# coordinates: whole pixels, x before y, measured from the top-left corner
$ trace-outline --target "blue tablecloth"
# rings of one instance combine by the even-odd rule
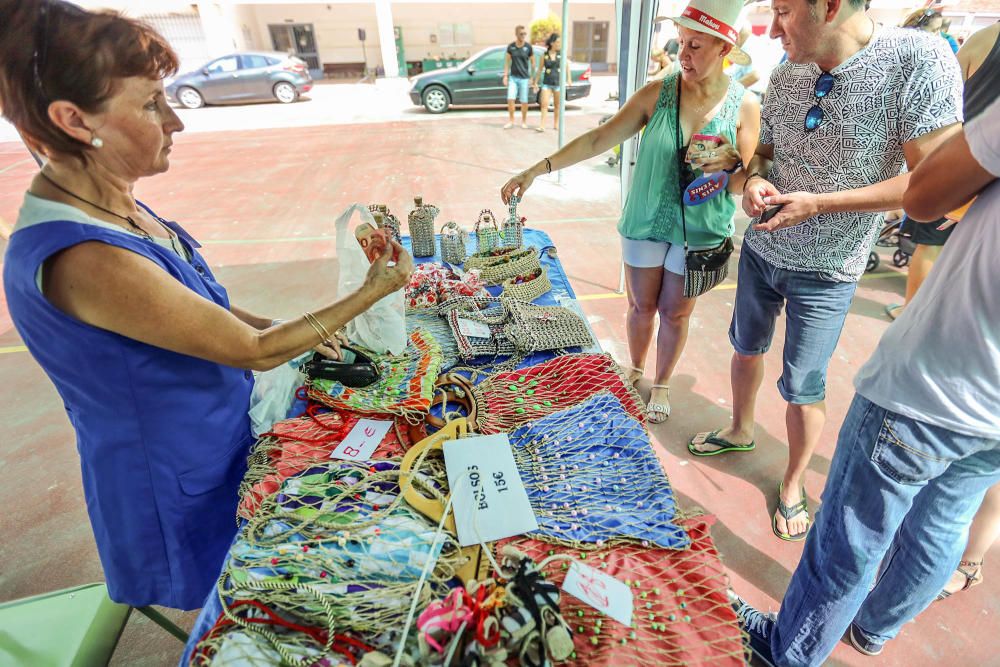
[[[564,302],[568,299],[575,299],[575,295],[563,268],[555,252],[555,247],[547,233],[538,230],[524,229],[524,245],[538,250],[542,264],[546,269],[552,287],[551,291],[535,300],[534,303],[545,305],[571,305]],[[179,664],[182,667],[188,666],[193,648],[204,634],[212,627],[222,611],[217,592],[213,589],[208,595],[203,608],[197,619]],[[524,367],[542,362],[552,357],[553,353],[535,353],[523,361],[520,366]],[[433,257],[414,258],[417,264],[442,261],[438,253]],[[410,237],[403,237],[403,245],[410,250]],[[302,407],[293,406],[293,413],[298,414],[304,411]],[[499,294],[501,287],[489,288],[492,294]]]

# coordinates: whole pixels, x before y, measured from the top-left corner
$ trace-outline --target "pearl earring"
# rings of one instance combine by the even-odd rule
[[[91,139],[91,146],[98,149],[103,146],[103,140],[96,136]]]

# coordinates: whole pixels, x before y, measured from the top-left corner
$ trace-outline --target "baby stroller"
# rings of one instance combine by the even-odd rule
[[[896,247],[892,257],[893,265],[899,268],[907,266],[917,245],[912,241],[912,231],[907,224],[908,220],[905,216],[898,220],[886,220],[875,242],[877,247]],[[870,252],[866,268],[866,272],[874,271],[880,264],[880,258],[873,248]]]

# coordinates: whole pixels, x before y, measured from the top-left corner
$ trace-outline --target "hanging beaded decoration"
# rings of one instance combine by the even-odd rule
[[[379,378],[375,383],[363,388],[351,388],[332,380],[311,379],[307,382],[308,398],[328,407],[365,414],[392,414],[404,417],[411,423],[421,422],[430,405],[433,395],[435,381],[441,370],[442,362],[442,351],[434,338],[418,328],[410,334],[409,344],[402,354],[396,356],[379,355],[367,350],[361,350],[378,364]]]
[[[455,221],[449,221],[441,228],[440,243],[440,255],[443,261],[452,264],[462,264],[465,260],[467,254],[466,245],[468,235]]]
[[[252,448],[248,463],[248,469],[240,486],[241,500],[237,515],[244,519],[251,519],[264,498],[276,492],[284,480],[309,468],[329,461],[332,453],[354,428],[362,417],[358,414],[333,412],[319,413],[311,405],[305,416],[275,423],[271,431],[263,434]],[[394,427],[388,431],[374,452],[373,458],[387,458],[401,455],[415,442],[424,437],[411,428],[400,428],[394,420]]]
[[[408,214],[408,224],[411,241],[411,246],[414,257],[426,257],[433,256],[436,250],[434,226],[434,221],[440,210],[435,206],[423,203],[422,197],[418,196],[414,198],[415,208]]]
[[[476,431],[485,434],[504,432],[527,422],[576,405],[590,398],[600,391],[609,391],[618,399],[627,413],[636,420],[644,419],[645,410],[643,402],[631,383],[626,379],[617,363],[607,354],[569,354],[560,356],[533,366],[490,375],[472,388],[478,412]]]
[[[502,233],[502,241],[504,246],[517,248],[523,246],[523,230],[527,219],[519,216],[517,212],[517,207],[520,200],[516,195],[511,196],[508,207],[508,217],[503,226]]]
[[[477,254],[487,253],[497,248],[500,244],[500,232],[497,226],[496,219],[491,210],[485,209],[480,212],[474,228],[477,244]]]
[[[367,463],[332,461],[285,480],[278,493],[268,497],[233,546],[217,589],[226,617],[238,625],[265,636],[273,648],[290,664],[313,664],[296,662],[281,637],[233,612],[233,601],[254,600],[299,624],[322,628],[329,639],[340,633],[360,633],[369,645],[386,650],[394,649],[402,622],[428,558],[434,566],[420,594],[421,605],[447,593],[447,584],[464,560],[455,539],[401,501],[399,493],[399,460],[391,459]],[[426,490],[441,495],[430,484]]]
[[[654,665],[658,667],[686,667],[692,665],[708,665],[714,667],[740,667],[749,664],[739,623],[727,597],[729,581],[709,531],[715,520],[711,515],[681,520],[680,525],[689,536],[690,548],[681,551],[642,547],[632,544],[607,547],[597,552],[582,552],[567,546],[529,537],[515,537],[495,544],[497,555],[515,547],[535,560],[567,556],[619,579],[634,589],[633,624],[627,627],[609,618],[573,596],[563,595],[560,610],[573,631],[574,649],[568,664],[574,667],[616,667],[620,665]],[[560,587],[570,564],[556,560],[547,573],[550,582]]]

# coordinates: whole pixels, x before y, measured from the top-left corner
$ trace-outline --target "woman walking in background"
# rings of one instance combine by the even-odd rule
[[[546,50],[542,57],[541,67],[536,70],[535,86],[540,85],[540,124],[535,130],[542,133],[545,129],[545,122],[549,104],[554,100],[554,129],[558,130],[560,119],[560,110],[561,40],[558,33],[553,33],[546,39]],[[567,88],[570,84],[568,71],[565,79]]]

